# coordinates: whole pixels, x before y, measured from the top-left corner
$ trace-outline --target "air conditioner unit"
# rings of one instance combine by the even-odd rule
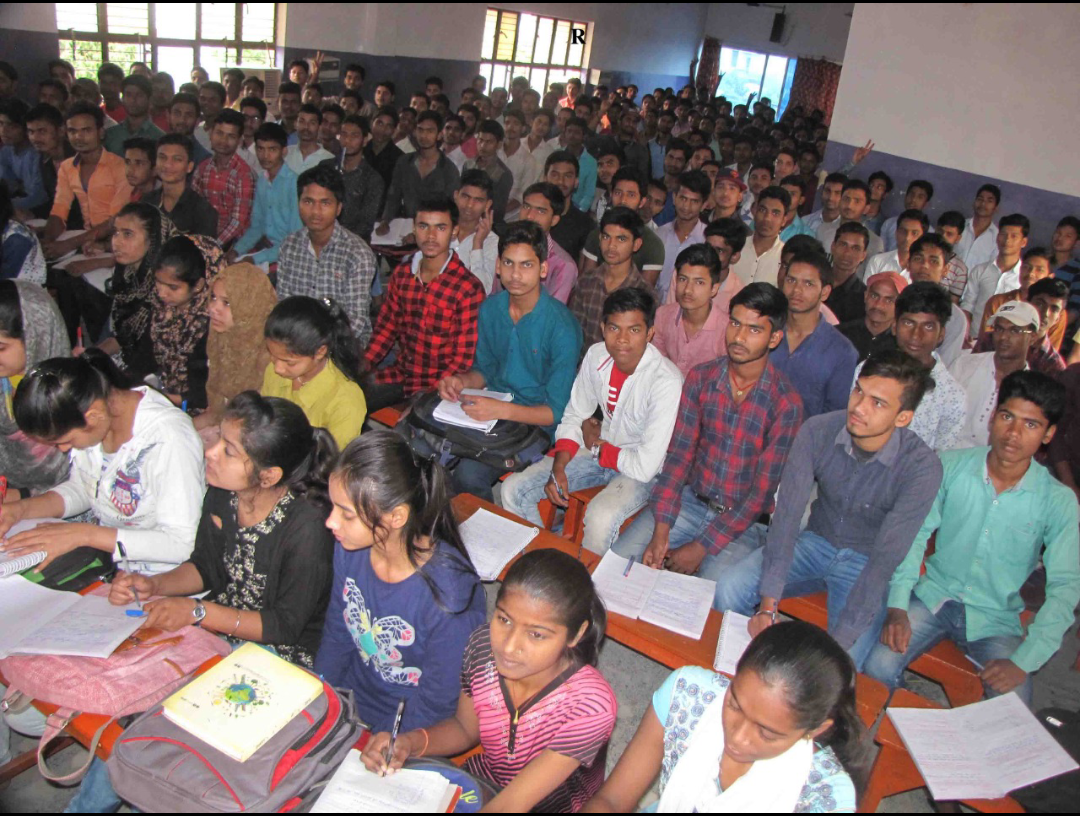
[[[245,77],[257,77],[264,83],[264,101],[270,102],[277,99],[281,82],[281,69],[258,66],[250,66],[238,65],[236,66],[228,66],[221,68],[219,81],[224,81],[224,72],[232,68],[238,68],[244,73]]]

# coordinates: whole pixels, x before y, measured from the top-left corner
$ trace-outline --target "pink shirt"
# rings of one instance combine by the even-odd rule
[[[674,363],[686,377],[692,369],[700,364],[713,361],[725,355],[726,351],[725,335],[728,322],[728,314],[717,307],[715,303],[703,327],[691,339],[687,338],[682,318],[682,308],[676,303],[665,304],[657,310],[654,323],[655,329],[653,343],[663,355]]]
[[[548,248],[548,273],[543,285],[551,296],[565,305],[575,285],[579,273],[577,265],[569,255],[549,234],[547,238]]]
[[[827,323],[834,325],[839,325],[839,320],[833,311],[822,302],[819,308],[820,313]]]

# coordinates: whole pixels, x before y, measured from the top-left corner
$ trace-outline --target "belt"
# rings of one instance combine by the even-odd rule
[[[717,501],[708,496],[698,493],[695,490],[694,494],[697,499],[711,510],[718,514],[722,514],[731,511],[733,508],[721,504]]]

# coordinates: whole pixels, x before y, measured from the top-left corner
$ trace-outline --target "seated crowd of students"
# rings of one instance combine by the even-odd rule
[[[174,90],[172,77],[101,66],[96,83],[56,60],[33,108],[17,97],[15,69],[1,61],[0,184],[0,473],[10,481],[0,532],[23,520],[65,518],[4,539],[5,554],[45,550],[47,564],[78,546],[128,553],[131,569],[112,583],[113,603],[147,598],[148,625],[174,630],[196,624],[236,642],[254,641],[352,691],[374,733],[363,762],[384,773],[412,757],[456,755],[481,745],[466,767],[500,788],[492,807],[505,810],[630,811],[659,775],[659,810],[853,810],[867,754],[852,696],[857,670],[897,688],[910,661],[948,637],[977,662],[987,695],[1016,691],[1030,704],[1032,677],[1058,649],[1080,599],[1080,371],[1078,218],[1063,216],[1049,249],[1027,246],[1031,223],[1019,212],[994,220],[1003,194],[991,183],[978,189],[972,218],[950,210],[930,224],[931,181],[911,181],[901,214],[882,223],[889,176],[850,177],[870,146],[837,173],[819,169],[827,132],[820,113],[701,97],[690,87],[639,96],[635,85],[586,95],[576,78],[543,94],[521,78],[487,95],[479,77],[455,109],[435,76],[401,108],[387,80],[365,101],[363,67],[347,65],[339,98],[324,96],[314,65],[295,61],[271,112],[260,81],[237,72]],[[539,527],[541,501],[566,509],[575,490],[602,487],[584,511],[584,547],[716,581],[715,609],[748,614],[754,639],[731,681],[698,666],[676,670],[658,691],[609,779],[603,772],[618,701],[596,664],[607,616],[582,563],[551,549],[527,554],[508,571],[491,616],[449,504],[457,492],[492,500],[499,480],[502,506]],[[533,429],[526,465],[448,454],[428,436],[370,428],[368,413],[434,396],[460,403],[468,418]],[[382,277],[370,240],[409,218],[417,250]],[[828,631],[776,618],[781,598],[828,591]],[[71,806],[101,812],[120,805],[98,761]],[[1042,563],[1046,600],[1025,629],[1020,588]],[[409,700],[393,756],[384,755],[397,699]],[[112,267],[104,293],[83,276]],[[62,269],[49,263],[78,248],[86,256]],[[470,388],[508,393],[509,401],[464,393]],[[8,718],[11,728],[31,732],[41,724]]]

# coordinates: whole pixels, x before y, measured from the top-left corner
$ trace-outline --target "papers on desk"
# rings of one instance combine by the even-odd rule
[[[43,229],[46,225],[48,219],[40,218],[26,220],[25,225],[31,229],[37,231]]]
[[[516,522],[481,508],[458,526],[465,546],[481,580],[486,581],[496,581],[505,567],[512,560],[540,533],[538,528]]]
[[[463,389],[460,394],[461,402],[453,402],[443,399],[433,412],[433,417],[446,424],[490,433],[499,420],[481,421],[473,419],[466,414],[463,409],[463,402],[467,402],[470,397],[485,397],[494,399],[504,402],[512,402],[514,396],[509,393],[492,391],[484,389]]]
[[[370,244],[374,245],[393,246],[402,246],[404,242],[403,239],[408,235],[413,232],[414,226],[413,219],[405,218],[398,218],[392,220],[389,225],[389,232],[385,235],[378,235],[376,229],[372,234]]]
[[[348,753],[344,762],[338,767],[310,812],[317,813],[450,813],[462,789],[450,783],[438,772],[402,769],[389,776],[381,777],[370,771],[363,765],[358,751],[353,750]]]
[[[887,712],[909,752],[915,761],[933,797],[938,800],[993,799],[1003,797],[1013,790],[1077,769],[1078,765],[1045,729],[1014,692],[994,698],[954,709],[887,708]]]
[[[81,277],[104,294],[107,294],[106,289],[106,283],[112,277],[113,271],[113,267],[112,263],[106,268],[95,269],[85,273]]]
[[[735,675],[738,662],[749,645],[752,639],[748,630],[748,626],[750,619],[746,616],[726,609],[723,616],[713,667],[715,671],[720,672],[731,677]]]
[[[604,556],[592,575],[594,584],[608,610],[653,624],[695,640],[701,637],[714,599],[716,583],[701,578],[647,567],[635,560],[628,574],[624,575],[628,560],[609,550]]]

